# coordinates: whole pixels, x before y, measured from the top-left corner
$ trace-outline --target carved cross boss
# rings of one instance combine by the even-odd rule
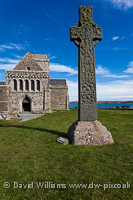
[[[78,48],[79,53],[78,58],[78,89],[79,95],[78,102],[79,100],[78,120],[81,121],[93,121],[97,119],[97,109],[96,88],[95,66],[94,46],[102,39],[102,28],[97,26],[98,25],[93,22],[92,13],[92,7],[90,6],[80,6],[79,11],[79,23],[76,23],[70,30],[70,40],[74,42],[74,43]]]

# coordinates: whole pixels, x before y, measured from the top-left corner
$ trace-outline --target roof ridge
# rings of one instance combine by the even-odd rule
[[[47,54],[31,54],[33,58],[47,58]]]

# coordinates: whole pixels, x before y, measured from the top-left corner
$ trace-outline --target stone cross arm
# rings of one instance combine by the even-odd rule
[[[72,41],[79,47],[80,42],[87,40],[92,42],[93,41],[94,43],[94,47],[101,39],[102,41],[102,28],[97,26],[97,24],[93,22],[92,13],[92,7],[90,6],[91,7],[80,6],[79,13],[80,17],[79,22],[74,25],[70,30],[70,40]]]
[[[70,40],[74,42],[76,46],[80,46],[79,45],[81,41],[80,36],[81,32],[80,34],[81,31],[79,25],[79,23],[77,23],[72,27],[70,29]]]
[[[102,40],[102,27],[98,27],[93,21],[93,25],[95,28],[93,30],[93,37],[94,45],[95,47],[97,43]]]
[[[83,36],[84,33],[85,38],[88,39],[90,38],[93,42],[94,40],[94,46],[100,41],[102,40],[102,28],[97,26],[98,25],[93,22],[89,23],[91,24],[93,32],[93,34],[88,34],[88,32],[90,31],[86,31],[86,35],[84,31],[84,26],[79,26],[79,23],[77,23],[72,27],[70,29],[70,40],[74,42],[76,46],[79,46],[80,42],[84,39]],[[88,26],[88,30],[89,30],[90,26]],[[91,35],[91,39],[90,37]]]

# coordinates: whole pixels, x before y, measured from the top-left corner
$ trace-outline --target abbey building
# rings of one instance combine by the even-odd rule
[[[0,115],[4,114],[10,117],[16,117],[19,113],[23,112],[42,113],[51,113],[51,110],[55,109],[58,110],[69,110],[69,105],[68,88],[66,79],[49,79],[49,60],[46,55],[35,54],[31,54],[28,51],[26,54],[13,70],[9,71],[6,71],[6,81],[0,81]]]

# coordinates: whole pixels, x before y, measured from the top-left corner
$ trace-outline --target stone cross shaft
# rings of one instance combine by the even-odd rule
[[[90,6],[80,6],[79,11],[79,23],[76,23],[70,30],[70,40],[74,42],[74,43],[78,48],[79,53],[78,58],[78,91],[79,95],[78,102],[79,100],[78,120],[81,121],[95,121],[97,118],[97,109],[96,88],[96,83],[95,68],[95,64],[94,47],[101,39],[102,41],[102,28],[97,26],[98,25],[93,22],[92,13],[92,7]]]

